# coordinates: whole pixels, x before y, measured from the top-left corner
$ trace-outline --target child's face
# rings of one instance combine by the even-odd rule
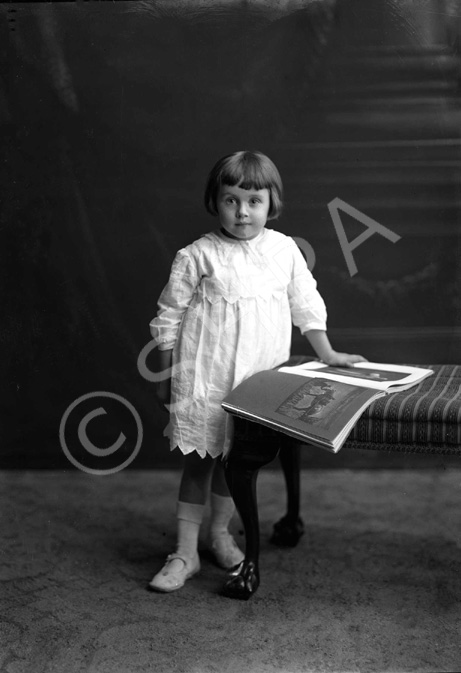
[[[270,194],[267,188],[259,190],[246,190],[236,186],[221,185],[217,200],[217,208],[221,226],[230,236],[242,240],[249,240],[256,237],[263,229],[266,223],[270,206]]]

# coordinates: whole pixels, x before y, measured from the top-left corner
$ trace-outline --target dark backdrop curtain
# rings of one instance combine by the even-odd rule
[[[329,309],[330,336],[337,347],[364,353],[369,359],[418,363],[459,362],[461,333],[459,187],[460,170],[459,21],[455,3],[441,0],[424,3],[384,0],[306,0],[293,3],[166,1],[158,2],[5,4],[0,6],[1,235],[2,315],[1,437],[5,464],[54,466],[62,458],[57,431],[64,411],[77,397],[93,391],[113,391],[130,401],[140,413],[145,433],[142,453],[155,463],[168,454],[161,434],[168,417],[154,400],[153,385],[138,373],[137,357],[150,338],[148,326],[176,250],[216,225],[201,206],[205,176],[217,157],[237,149],[256,148],[266,152],[279,166],[286,188],[286,210],[276,228],[309,242],[315,252],[315,273]],[[338,197],[401,236],[396,244],[376,235],[353,252],[359,273],[350,276],[327,205]],[[350,240],[363,231],[363,225],[343,214],[343,222]],[[115,432],[108,420],[94,427],[103,443]],[[309,352],[298,334],[294,333],[294,352]],[[155,369],[155,352],[148,361]]]

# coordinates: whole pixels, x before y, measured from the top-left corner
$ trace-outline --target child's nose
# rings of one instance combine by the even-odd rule
[[[247,215],[248,214],[248,210],[246,204],[242,203],[240,203],[238,207],[238,215],[239,217],[243,217]]]

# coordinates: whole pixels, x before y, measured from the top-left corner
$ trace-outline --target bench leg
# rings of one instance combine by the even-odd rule
[[[286,442],[282,447],[279,456],[285,480],[287,497],[287,513],[274,526],[270,542],[278,546],[291,547],[296,546],[304,532],[304,524],[299,515],[300,509],[300,478],[301,444],[292,442]]]
[[[232,598],[247,600],[254,594],[259,585],[259,559],[260,537],[258,509],[256,493],[257,478],[260,469],[276,458],[279,448],[278,443],[270,442],[256,442],[252,443],[236,439],[225,463],[225,473],[228,486],[243,524],[245,536],[245,557],[243,561],[231,574],[222,591],[222,595]]]

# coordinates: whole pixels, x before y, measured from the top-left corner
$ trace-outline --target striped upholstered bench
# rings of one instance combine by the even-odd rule
[[[391,394],[377,400],[364,412],[349,436],[344,448],[352,448],[432,454],[461,454],[461,365],[426,365],[434,371],[434,375],[424,380],[416,387],[403,392]]]
[[[461,365],[423,365],[435,371],[433,375],[422,381],[419,385],[404,392],[390,394],[377,400],[362,414],[341,450],[360,449],[413,453],[461,455]],[[248,599],[259,587],[259,525],[256,494],[256,480],[260,468],[272,461],[280,451],[280,459],[284,471],[291,511],[274,526],[273,543],[294,546],[302,535],[303,525],[299,515],[300,443],[288,436],[259,424],[234,417],[234,443],[225,463],[227,481],[243,523],[246,541],[244,560],[227,581],[223,589],[223,595],[233,598]],[[298,364],[311,358],[293,357],[287,364]]]

